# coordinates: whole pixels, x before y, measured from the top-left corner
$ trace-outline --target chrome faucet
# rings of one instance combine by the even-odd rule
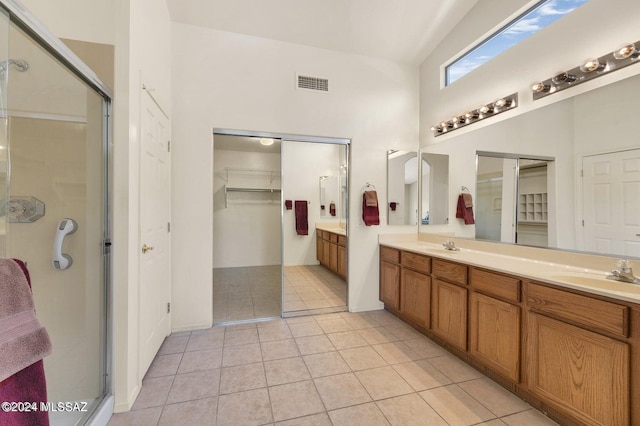
[[[448,238],[447,241],[442,244],[443,246],[446,250],[455,251],[459,251],[459,247],[458,249],[455,245],[455,242],[450,238]]]
[[[640,284],[640,278],[634,277],[632,269],[630,265],[630,261],[626,259],[622,259],[617,262],[618,269],[611,270],[611,275],[609,275],[605,278],[617,281],[635,284]]]

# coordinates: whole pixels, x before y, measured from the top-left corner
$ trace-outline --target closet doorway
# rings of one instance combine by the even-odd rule
[[[213,324],[230,324],[327,312],[347,311],[348,149],[349,139],[340,139],[215,129],[213,144],[214,183],[213,246]]]
[[[213,228],[214,232],[213,249],[213,312],[214,324],[229,323],[267,318],[277,318],[281,316],[282,247],[281,238],[281,143],[280,139],[216,134],[214,138],[214,201]]]

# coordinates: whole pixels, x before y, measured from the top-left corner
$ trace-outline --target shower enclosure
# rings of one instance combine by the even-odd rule
[[[51,425],[69,425],[84,424],[102,408],[110,391],[109,375],[108,300],[109,240],[108,217],[108,112],[110,108],[110,90],[64,45],[49,33],[14,0],[0,0],[0,256],[20,259],[26,262],[30,273],[37,317],[46,328],[52,340],[53,353],[44,359],[49,402],[78,402],[73,411],[50,411]]]

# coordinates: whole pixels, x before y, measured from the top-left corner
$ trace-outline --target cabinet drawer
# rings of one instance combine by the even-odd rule
[[[338,243],[338,235],[333,233],[330,233],[329,236],[329,241],[336,244]]]
[[[426,256],[413,253],[409,252],[401,251],[401,262],[402,266],[407,267],[420,272],[427,274],[431,272],[431,258]]]
[[[331,233],[327,231],[322,231],[323,234],[322,238],[325,240],[329,241],[330,239],[330,237]]]
[[[438,259],[433,259],[432,266],[432,274],[437,277],[453,283],[464,285],[467,285],[467,267],[463,265],[458,264]]]
[[[629,308],[625,306],[557,289],[531,283],[527,287],[527,304],[530,309],[538,312],[544,313],[588,327],[623,337],[629,337]]]
[[[399,250],[383,246],[380,246],[380,260],[395,263],[399,263],[400,261],[400,252]]]
[[[520,280],[514,277],[507,276],[478,269],[471,268],[469,274],[469,279],[472,286],[482,293],[504,299],[508,301],[516,302],[516,303],[520,301]]]
[[[322,239],[323,237],[323,231],[318,229],[316,229],[316,237]]]
[[[338,245],[342,246],[346,246],[347,240],[346,236],[340,235],[338,235]]]

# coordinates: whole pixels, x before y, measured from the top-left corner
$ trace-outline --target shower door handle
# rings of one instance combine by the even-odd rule
[[[65,218],[60,221],[57,227],[53,245],[52,262],[54,268],[60,270],[68,269],[72,265],[73,261],[71,256],[62,252],[62,246],[66,236],[73,233],[77,230],[78,226],[76,221],[69,218]]]

